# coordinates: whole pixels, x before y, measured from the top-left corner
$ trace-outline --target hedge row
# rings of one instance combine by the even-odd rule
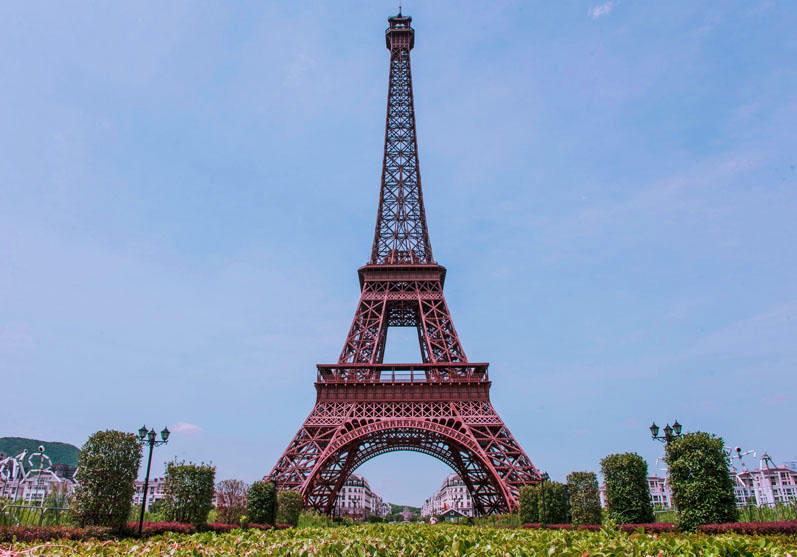
[[[740,523],[708,524],[697,527],[698,531],[707,534],[718,534],[732,532],[749,535],[784,534],[797,534],[797,520],[788,521],[761,523],[754,522]],[[621,532],[632,533],[641,529],[647,534],[677,532],[678,528],[673,523],[647,523],[643,524],[622,524],[617,526]],[[601,525],[583,525],[576,527],[570,524],[550,524],[543,526],[538,523],[525,523],[522,527],[536,529],[543,528],[552,529],[597,531],[601,529]]]
[[[49,541],[61,539],[81,541],[91,539],[107,540],[119,536],[108,527],[88,527],[44,526],[40,527],[26,526],[0,526],[0,543],[24,542]],[[142,529],[142,536],[147,537],[159,535],[167,532],[189,534],[197,533],[198,529],[193,524],[173,522],[145,522]],[[200,531],[227,532],[241,527],[239,525],[216,523],[211,523],[199,529]],[[129,522],[123,534],[131,537],[138,536],[138,522]],[[263,530],[270,530],[272,526],[268,524],[249,524],[247,528]],[[278,529],[291,528],[289,524],[278,524],[273,527]]]
[[[95,539],[102,540],[111,538],[111,529],[107,527],[88,527],[82,528],[58,526],[37,527],[31,526],[0,526],[0,543],[27,542],[59,540],[57,539],[78,540]]]
[[[709,534],[715,534],[731,532],[735,532],[741,534],[755,535],[768,534],[797,534],[797,520],[787,521],[763,523],[738,523],[706,524],[697,527],[698,531]]]
[[[673,532],[677,531],[675,525],[670,523],[645,523],[643,524],[626,524],[618,525],[618,530],[628,533],[634,532],[641,529],[648,533],[654,533]],[[538,523],[526,523],[522,527],[536,529],[540,528],[562,530],[576,530],[599,531],[602,525],[594,524],[575,526],[571,524],[548,524],[544,526]]]

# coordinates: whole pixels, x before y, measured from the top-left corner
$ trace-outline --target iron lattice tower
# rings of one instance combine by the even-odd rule
[[[434,262],[428,233],[419,171],[410,58],[415,39],[410,17],[399,15],[390,18],[385,43],[391,52],[384,155],[379,206],[370,261],[358,270],[361,292],[359,304],[337,364],[318,364],[316,405],[268,477],[280,489],[300,490],[307,505],[327,514],[332,512],[338,493],[347,477],[364,462],[387,452],[406,450],[429,454],[446,463],[461,476],[470,491],[476,514],[503,512],[516,508],[519,487],[540,482],[540,475],[494,409],[489,398],[488,363],[469,363],[458,337],[443,294],[446,269]],[[421,364],[387,364],[383,362],[388,327],[417,327]]]

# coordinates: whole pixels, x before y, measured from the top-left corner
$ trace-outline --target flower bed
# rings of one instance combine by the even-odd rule
[[[142,536],[148,537],[170,532],[189,534],[195,533],[197,530],[195,526],[191,524],[175,522],[143,522]],[[137,535],[138,531],[138,522],[129,522],[127,525],[130,533]]]
[[[719,534],[733,532],[750,535],[779,534],[797,534],[797,520],[792,521],[770,522],[766,522],[710,524],[698,526],[698,531],[709,534]]]

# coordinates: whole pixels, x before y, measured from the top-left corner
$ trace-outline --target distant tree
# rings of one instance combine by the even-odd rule
[[[729,457],[725,454],[723,438],[703,432],[694,432],[677,437],[668,444],[666,450],[666,461],[669,468],[670,482],[677,511],[679,528],[686,531],[693,531],[701,524],[713,523],[736,522],[738,514],[735,498],[733,481],[730,474]]]
[[[206,524],[208,515],[212,507],[212,501],[214,494],[215,467],[204,464],[200,465],[189,463],[173,461],[167,463],[164,484],[164,494],[162,506],[162,512],[165,520],[190,523],[199,526]]]
[[[572,524],[575,526],[586,524],[601,524],[601,506],[599,492],[599,486],[596,474],[593,472],[572,472],[567,477],[568,492]]]
[[[252,484],[248,490],[247,499],[247,516],[250,523],[274,525],[275,521],[275,517],[277,502],[277,498],[276,489],[273,483],[266,481],[260,481]]]
[[[277,501],[277,513],[276,522],[282,524],[289,524],[292,526],[296,526],[303,507],[303,501],[300,493],[292,490],[283,490],[278,492]]]
[[[135,484],[142,453],[141,446],[135,434],[111,430],[95,432],[83,446],[78,457],[77,487],[74,496],[74,509],[78,522],[83,526],[90,525],[107,526],[119,531],[125,526],[135,490]]]
[[[627,523],[637,524],[654,522],[654,518],[647,477],[647,462],[637,453],[610,454],[601,461],[601,467],[606,486],[606,495],[609,518],[620,524]]]
[[[247,491],[249,486],[241,480],[229,479],[217,483],[216,488],[216,499],[217,521],[222,523],[231,524],[239,524],[241,517],[247,513]]]

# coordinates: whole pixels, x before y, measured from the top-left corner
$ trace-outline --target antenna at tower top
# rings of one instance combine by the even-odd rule
[[[398,15],[401,16],[402,14],[402,4],[403,3],[399,2],[399,6]]]

